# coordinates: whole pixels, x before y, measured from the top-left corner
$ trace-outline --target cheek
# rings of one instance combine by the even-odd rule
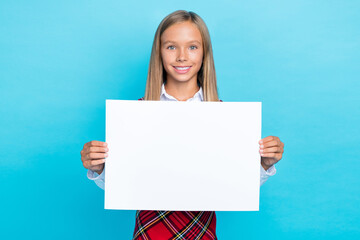
[[[193,62],[201,65],[203,57],[203,53],[201,52],[195,52],[190,54],[191,56],[191,58]]]
[[[172,61],[173,57],[172,54],[161,52],[161,56],[164,67],[166,68],[173,60]]]
[[[163,68],[164,69],[166,74],[170,74],[171,73],[171,69],[172,67],[170,66],[172,62],[171,60],[171,56],[168,56],[170,55],[165,53],[165,54],[161,52],[161,56]]]
[[[165,55],[161,50],[161,59],[164,65],[166,64],[167,60]]]
[[[203,54],[201,53],[196,53],[192,54],[192,62],[195,63],[196,63],[196,68],[194,68],[198,71],[201,67],[203,58]]]

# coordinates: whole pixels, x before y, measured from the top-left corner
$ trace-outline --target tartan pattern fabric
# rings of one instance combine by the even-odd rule
[[[136,213],[136,219],[135,228],[133,236],[133,240],[205,240],[217,240],[216,233],[216,215],[214,211],[152,211],[138,210]],[[137,100],[144,100],[144,97],[143,97]]]
[[[142,210],[136,212],[136,222],[133,236],[133,240],[206,240],[213,240],[217,239],[216,234],[216,216],[214,211],[148,211]]]

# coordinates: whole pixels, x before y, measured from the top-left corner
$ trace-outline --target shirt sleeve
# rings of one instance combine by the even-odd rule
[[[269,177],[274,175],[276,174],[276,170],[275,165],[272,166],[267,170],[264,169],[260,163],[260,186],[264,184],[268,179]]]
[[[104,190],[105,188],[105,167],[103,171],[100,175],[95,172],[91,170],[88,170],[87,175],[87,176],[89,180],[93,180],[97,186]],[[269,177],[274,175],[276,174],[276,170],[275,165],[271,166],[268,170],[265,170],[260,164],[260,186],[264,184],[267,181]]]
[[[99,187],[104,190],[105,188],[105,167],[100,175],[97,173],[89,169],[87,173],[87,176],[89,180],[93,180],[96,184]]]

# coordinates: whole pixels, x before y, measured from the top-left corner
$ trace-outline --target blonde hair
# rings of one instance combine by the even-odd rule
[[[160,100],[161,88],[162,84],[166,81],[166,73],[163,67],[160,50],[161,46],[160,38],[164,31],[171,26],[176,23],[190,21],[196,25],[200,32],[202,37],[204,51],[202,65],[198,73],[197,79],[198,83],[203,89],[204,101],[219,101],[217,88],[215,68],[214,64],[212,48],[209,31],[204,21],[196,13],[189,11],[179,10],[170,14],[163,19],[159,25],[156,31],[153,43],[151,54],[146,86],[144,100]]]

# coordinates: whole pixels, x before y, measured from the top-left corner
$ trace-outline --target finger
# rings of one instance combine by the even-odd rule
[[[272,136],[267,136],[267,137],[260,140],[259,143],[264,143],[269,142],[275,140],[276,137]]]
[[[84,152],[85,154],[90,153],[104,153],[108,152],[108,148],[104,147],[90,147],[86,149],[86,152]]]
[[[105,142],[93,140],[94,141],[91,141],[85,144],[87,148],[88,147],[95,146],[102,147],[106,147],[107,145],[107,143]]]
[[[83,166],[87,169],[91,168],[90,167],[91,161],[87,160],[88,161],[81,161],[83,162]]]
[[[268,148],[260,149],[260,153],[283,153],[283,149],[280,147],[275,146],[277,147],[272,147]]]
[[[104,159],[97,159],[99,160],[94,160],[90,161],[90,167],[92,167],[105,163],[106,160]]]
[[[102,159],[107,157],[109,155],[106,153],[89,153],[85,155],[86,157],[85,159],[89,160]]]
[[[260,147],[260,149],[263,149],[276,146],[279,146],[279,143],[278,142],[274,140],[274,141],[269,142],[261,144]]]
[[[101,160],[102,160],[104,159],[100,159],[96,160],[88,160],[83,162],[83,166],[87,169],[90,169],[94,171],[95,170],[100,170],[102,168],[101,164]],[[100,163],[98,162],[93,162],[96,161],[100,161]]]

